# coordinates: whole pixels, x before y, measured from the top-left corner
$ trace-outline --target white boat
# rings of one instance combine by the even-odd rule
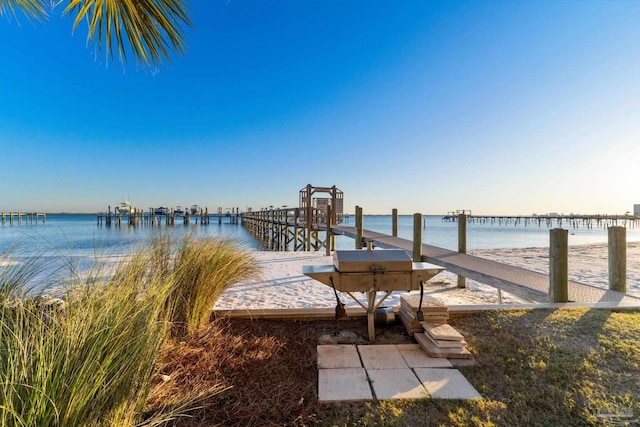
[[[173,214],[176,216],[183,216],[185,213],[185,211],[182,206],[175,206],[177,207],[173,210]]]
[[[202,208],[198,205],[195,204],[190,207],[190,211],[191,215],[200,215],[202,212]]]
[[[120,203],[120,205],[115,208],[115,213],[119,215],[129,215],[135,213],[135,209],[128,201],[124,201]]]
[[[169,209],[165,207],[157,207],[159,208],[154,208],[154,215],[165,215],[167,214]]]

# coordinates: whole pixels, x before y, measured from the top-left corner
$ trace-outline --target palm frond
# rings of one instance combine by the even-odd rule
[[[185,36],[182,27],[192,25],[187,13],[188,8],[184,0],[70,0],[63,13],[75,16],[73,27],[75,31],[82,21],[86,21],[88,26],[87,40],[100,52],[104,52],[108,60],[116,55],[121,62],[127,63],[128,55],[132,55],[136,63],[146,66],[156,66],[164,60],[170,61],[171,52],[183,53],[185,48]]]
[[[12,16],[16,19],[18,19],[18,10],[28,18],[38,20],[47,17],[47,9],[51,8],[50,2],[43,0],[0,0],[0,16],[6,16],[10,17]]]

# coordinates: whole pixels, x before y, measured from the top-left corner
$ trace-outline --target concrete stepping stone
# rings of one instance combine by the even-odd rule
[[[429,395],[419,380],[411,369],[406,368],[404,369],[368,369],[367,373],[371,382],[376,398],[380,400],[393,399],[427,398]]]
[[[363,368],[344,368],[342,369],[322,369],[318,371],[318,399],[320,403],[326,402],[349,401],[372,400],[373,397],[365,369]]]
[[[386,345],[358,345],[357,348],[362,360],[362,365],[367,369],[391,369],[408,368],[407,364],[395,345],[391,344]]]
[[[407,364],[411,368],[452,368],[453,366],[449,360],[445,358],[434,358],[427,355],[419,344],[398,344],[396,346]]]
[[[442,340],[463,341],[464,337],[456,330],[448,324],[431,324],[424,322],[422,325],[426,333],[436,340]]]
[[[358,368],[362,367],[359,355],[355,345],[317,345],[317,361],[318,369],[352,368]]]
[[[482,399],[482,397],[477,391],[457,369],[444,369],[422,368],[415,368],[414,372],[430,394],[432,398],[449,399]]]
[[[442,348],[458,348],[467,347],[468,345],[469,344],[465,341],[441,340],[432,338],[430,335],[425,333],[424,335],[436,346]]]
[[[425,333],[417,333],[413,335],[428,356],[439,358],[437,357],[445,358],[472,358],[473,354],[463,347],[449,348],[444,348],[438,347],[427,337]]]

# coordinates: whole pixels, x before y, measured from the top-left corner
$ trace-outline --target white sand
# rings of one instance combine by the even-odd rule
[[[322,252],[253,252],[262,269],[262,279],[235,285],[222,294],[214,309],[258,309],[283,308],[334,307],[336,303],[333,289],[302,274],[302,267],[306,265],[332,265],[332,257],[326,257]],[[467,279],[467,289],[457,288],[455,275],[445,271],[430,280],[425,287],[425,294],[438,299],[448,305],[467,304],[498,304],[498,294],[495,288]],[[569,248],[569,275],[572,280],[607,288],[608,284],[608,261],[607,246],[603,244],[595,245],[573,246]],[[470,253],[474,255],[548,274],[548,248],[526,248],[518,249],[479,250]],[[632,242],[627,244],[627,289],[629,294],[640,296],[640,242]],[[382,305],[387,306],[399,305],[399,297],[407,292],[395,292]],[[515,303],[524,302],[516,297],[503,292],[503,303]],[[347,294],[339,293],[341,300],[350,307],[358,305]],[[355,294],[364,298],[364,294]]]

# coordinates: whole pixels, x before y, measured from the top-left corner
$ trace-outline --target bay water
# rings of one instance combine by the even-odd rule
[[[87,256],[97,254],[128,254],[141,243],[151,240],[152,235],[160,230],[168,232],[177,238],[191,233],[194,237],[212,237],[233,239],[245,250],[263,250],[262,243],[240,224],[229,224],[226,217],[221,224],[214,220],[208,225],[194,224],[184,226],[178,222],[175,226],[150,227],[145,225],[131,226],[127,224],[106,226],[98,224],[96,214],[48,214],[46,223],[25,222],[18,224],[0,226],[0,254],[9,254],[13,256],[33,255],[44,256]],[[545,225],[507,225],[468,223],[467,228],[467,250],[480,249],[549,247],[549,228]],[[424,216],[422,227],[423,243],[457,251],[458,223],[443,221],[441,216]],[[576,228],[566,227],[569,231],[569,246],[607,242],[607,231],[606,227]],[[392,215],[365,215],[363,220],[365,229],[391,235]],[[413,215],[399,215],[398,220],[398,237],[413,239]],[[337,249],[352,249],[355,243],[349,237],[337,236]],[[640,241],[640,229],[627,228],[627,242]],[[346,218],[344,225],[351,226],[355,225],[353,216]]]

